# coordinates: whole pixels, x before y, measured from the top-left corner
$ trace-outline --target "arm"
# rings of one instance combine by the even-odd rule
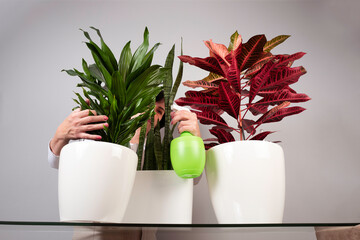
[[[97,135],[93,135],[86,132],[103,129],[104,127],[109,125],[106,122],[108,118],[102,115],[96,115],[96,111],[92,111],[93,115],[92,116],[88,115],[90,110],[84,110],[76,109],[61,123],[52,139],[49,144],[49,148],[54,155],[59,156],[62,148],[72,140],[79,139],[83,139],[100,140],[101,136]]]

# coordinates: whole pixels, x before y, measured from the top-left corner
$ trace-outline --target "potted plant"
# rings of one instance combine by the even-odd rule
[[[92,40],[88,32],[82,31],[87,39],[86,45],[90,50],[95,64],[88,65],[83,58],[82,62],[83,72],[76,69],[65,70],[69,75],[79,77],[82,82],[76,86],[83,88],[83,97],[77,92],[75,101],[81,109],[93,109],[99,114],[108,116],[109,126],[96,133],[102,136],[102,141],[84,141],[68,144],[62,150],[60,155],[59,176],[59,198],[60,220],[65,221],[116,222],[121,222],[129,200],[135,176],[137,164],[137,154],[127,147],[136,130],[147,122],[154,110],[155,98],[162,89],[161,85],[162,73],[160,65],[152,65],[153,54],[160,44],[155,44],[149,51],[149,33],[146,27],[143,42],[132,55],[129,41],[122,50],[118,62],[109,47],[105,43],[98,29],[91,27],[99,36],[101,44],[100,47]],[[134,117],[138,112],[143,114]]]
[[[283,54],[275,55],[271,53],[272,49],[286,40],[290,36],[280,35],[267,42],[265,35],[257,35],[250,38],[247,43],[243,43],[240,35],[236,31],[231,37],[229,48],[222,44],[217,44],[210,40],[204,42],[210,51],[210,57],[202,58],[186,56],[180,56],[180,60],[210,72],[208,76],[201,80],[193,81],[185,81],[184,85],[195,88],[202,87],[202,91],[186,91],[186,97],[178,99],[176,103],[182,106],[186,105],[191,106],[202,124],[214,125],[209,132],[216,137],[208,140],[207,153],[206,172],[212,204],[219,223],[282,222],[285,199],[285,177],[284,156],[282,148],[278,144],[261,140],[273,132],[269,131],[259,132],[259,127],[267,123],[277,122],[288,116],[300,113],[306,109],[298,106],[288,107],[292,103],[304,102],[310,99],[306,94],[299,94],[289,86],[296,82],[306,71],[302,66],[292,67],[294,61],[301,58],[305,53],[299,52],[291,55]],[[235,126],[228,124],[220,115],[226,112],[236,122]]]
[[[170,159],[170,144],[173,139],[173,133],[176,125],[170,126],[171,119],[170,114],[172,105],[183,75],[183,63],[180,62],[177,75],[173,83],[173,71],[175,44],[167,55],[163,71],[162,79],[164,90],[164,101],[165,105],[164,122],[164,129],[160,130],[160,123],[154,124],[154,117],[151,121],[151,129],[145,138],[147,124],[142,125],[137,153],[139,158],[135,182],[128,207],[124,217],[124,222],[131,223],[140,223],[191,224],[192,220],[193,184],[193,179],[183,179],[176,175],[172,167]]]

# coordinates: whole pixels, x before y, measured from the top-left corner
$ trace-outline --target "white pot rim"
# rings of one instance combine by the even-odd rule
[[[85,139],[83,139],[79,141],[74,141],[70,142],[63,147],[62,150],[65,149],[72,147],[76,145],[88,144],[99,145],[108,145],[112,146],[116,148],[120,148],[123,150],[131,152],[136,155],[137,155],[135,151],[134,151],[130,148],[129,147],[114,143],[102,141],[98,141]],[[61,153],[60,154],[61,156]]]
[[[279,144],[272,142],[264,140],[238,140],[234,141],[225,143],[222,143],[211,148],[206,151],[216,150],[214,149],[219,149],[227,147],[231,145],[244,145],[249,144],[262,146],[260,145],[271,145],[275,147],[278,147],[282,149],[282,148]]]

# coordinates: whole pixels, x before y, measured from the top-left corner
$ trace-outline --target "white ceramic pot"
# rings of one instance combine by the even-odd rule
[[[62,149],[60,157],[58,189],[59,193],[59,203],[60,221],[73,222],[109,222],[116,223],[121,222],[129,200],[135,178],[137,163],[137,156],[135,152],[126,147],[115,144],[105,142],[87,141],[81,141],[68,144]]]
[[[175,172],[171,170],[159,170],[157,171],[137,171],[134,186],[126,212],[123,221],[125,223],[144,223],[153,224],[157,223],[164,224],[192,224],[193,188],[193,179],[184,179],[177,176]]]
[[[264,141],[237,141],[218,145],[212,148],[207,151],[206,173],[211,201],[217,218],[218,222],[222,224],[241,223],[282,223],[285,200],[285,167],[283,149],[277,144]]]

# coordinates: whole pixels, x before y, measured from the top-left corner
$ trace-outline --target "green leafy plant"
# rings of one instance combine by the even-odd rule
[[[145,152],[143,151],[144,147],[146,129],[146,125],[145,123],[141,129],[138,151],[138,156],[139,160],[138,165],[138,170],[141,170],[141,163],[142,155],[145,153],[143,170],[171,170],[172,168],[170,157],[170,144],[173,138],[173,133],[176,125],[170,126],[171,119],[170,115],[171,111],[171,105],[172,105],[183,75],[183,64],[180,60],[177,76],[173,84],[173,70],[175,46],[174,44],[172,48],[168,53],[164,67],[162,69],[162,80],[164,91],[165,113],[164,112],[165,123],[163,137],[161,137],[160,130],[160,126],[159,121],[154,128],[154,118],[152,118],[151,125],[151,129],[147,135]],[[181,54],[183,54],[182,46],[181,48]]]
[[[83,97],[79,93],[75,93],[78,98],[73,100],[78,104],[81,109],[93,109],[99,114],[108,116],[109,127],[105,127],[96,133],[102,136],[102,141],[128,146],[130,140],[138,128],[144,125],[154,112],[155,98],[162,89],[161,85],[162,73],[160,65],[152,65],[153,54],[161,43],[156,43],[149,51],[149,33],[146,27],[143,36],[143,42],[132,55],[130,45],[130,41],[123,47],[118,61],[113,53],[104,41],[102,35],[98,29],[91,27],[97,34],[100,39],[101,45],[99,46],[92,40],[89,33],[82,30],[88,42],[85,42],[91,53],[95,63],[90,65],[82,58],[82,64],[83,72],[78,71],[77,69],[65,70],[69,75],[78,77],[83,81],[76,86],[82,87]],[[140,116],[134,117],[137,113],[142,113]],[[89,104],[85,99],[89,99]]]

